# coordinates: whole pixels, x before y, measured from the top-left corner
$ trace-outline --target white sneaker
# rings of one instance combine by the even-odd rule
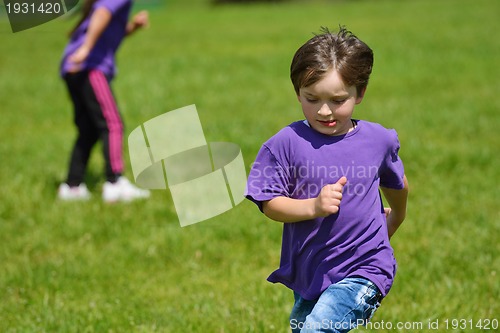
[[[103,186],[103,190],[102,197],[105,202],[113,202],[122,201],[126,202],[138,199],[148,198],[150,195],[150,191],[148,190],[141,189],[135,186],[126,178],[122,176],[114,183],[106,182]]]
[[[63,183],[59,186],[57,195],[58,199],[65,201],[81,201],[90,199],[91,195],[87,188],[83,183],[78,186],[70,187],[67,183]]]

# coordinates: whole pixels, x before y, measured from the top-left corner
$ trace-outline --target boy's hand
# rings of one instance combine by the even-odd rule
[[[318,196],[315,200],[315,216],[320,217],[325,217],[332,214],[336,214],[339,210],[340,203],[342,198],[342,193],[344,185],[347,183],[347,177],[343,176],[334,184],[329,184],[324,186]]]
[[[139,12],[133,17],[132,21],[136,27],[147,27],[149,24],[149,15],[148,11],[144,10]]]
[[[145,28],[149,26],[149,15],[148,11],[144,10],[139,12],[128,22],[126,29],[126,35],[130,35],[137,31],[140,28]]]

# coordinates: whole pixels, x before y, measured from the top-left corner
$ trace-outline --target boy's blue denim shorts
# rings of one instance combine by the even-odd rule
[[[348,277],[328,287],[317,300],[306,300],[294,291],[295,303],[290,316],[290,325],[293,333],[314,333],[319,332],[340,333],[348,332],[360,325],[363,325],[370,320],[382,300],[382,295],[374,283],[362,277]]]

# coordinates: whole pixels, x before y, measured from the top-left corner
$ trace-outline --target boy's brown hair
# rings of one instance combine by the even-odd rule
[[[346,85],[351,86],[356,86],[359,97],[367,87],[373,64],[373,52],[370,47],[360,40],[351,32],[344,27],[340,27],[339,33],[331,33],[327,28],[321,28],[321,33],[316,35],[299,48],[296,52],[291,63],[290,75],[296,94],[299,95],[300,88],[310,86],[323,78],[326,73],[333,69],[337,70]]]

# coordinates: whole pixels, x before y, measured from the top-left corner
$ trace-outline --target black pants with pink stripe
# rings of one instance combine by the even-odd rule
[[[64,79],[74,106],[74,122],[78,130],[78,135],[71,156],[68,175],[66,182],[71,186],[76,186],[83,182],[91,150],[98,140],[102,140],[106,177],[107,181],[115,182],[122,173],[124,168],[122,151],[123,147],[123,122],[110,86],[110,80],[101,71],[93,70],[64,75]]]

